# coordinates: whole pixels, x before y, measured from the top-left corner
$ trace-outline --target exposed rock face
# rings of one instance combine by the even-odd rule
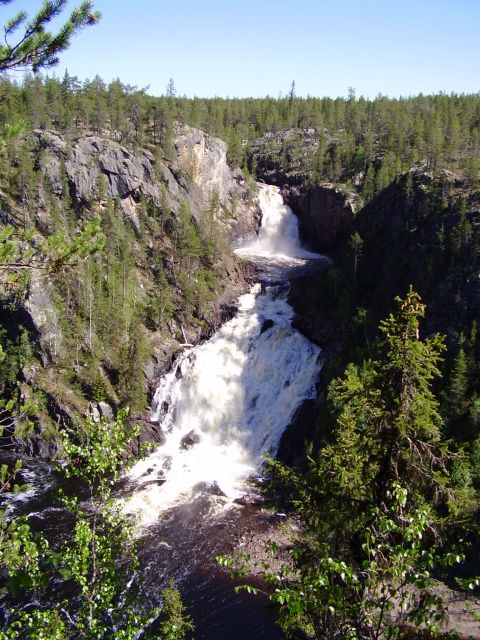
[[[245,177],[239,169],[232,170],[227,163],[227,147],[226,143],[194,128],[183,126],[178,128],[174,142],[175,154],[171,164],[155,162],[153,154],[144,148],[134,152],[114,140],[94,135],[82,135],[70,145],[59,134],[49,131],[35,130],[32,134],[39,154],[41,171],[46,175],[52,190],[56,195],[61,196],[63,192],[62,170],[65,168],[70,190],[77,204],[83,205],[99,197],[104,187],[109,197],[118,198],[125,214],[138,229],[137,211],[141,197],[160,205],[166,196],[168,205],[176,214],[182,201],[188,201],[192,215],[198,217],[214,193],[218,196],[221,207],[229,212],[232,238],[253,234],[258,224],[258,214],[250,201]]]
[[[41,165],[48,178],[53,191],[59,195],[62,195],[61,167],[64,162],[68,179],[73,189],[74,197],[80,202],[88,202],[97,195],[99,188],[98,181],[101,173],[106,177],[107,194],[111,197],[118,197],[122,199],[137,192],[159,200],[159,189],[154,183],[152,162],[153,156],[145,150],[134,155],[115,141],[94,135],[86,135],[78,138],[70,147],[60,135],[49,131],[35,130],[32,135],[37,139],[38,148],[44,151],[41,161]]]
[[[358,196],[354,193],[347,193],[327,182],[320,183],[312,187],[306,185],[311,181],[311,168],[319,149],[320,134],[316,129],[292,129],[266,133],[252,144],[249,154],[249,164],[254,169],[258,178],[281,188],[283,197],[299,218],[300,237],[303,244],[314,251],[331,253],[335,246],[351,234]]]
[[[47,177],[52,191],[60,197],[64,191],[62,169],[65,169],[70,191],[77,205],[84,205],[97,199],[105,187],[108,197],[119,198],[124,213],[132,222],[135,228],[139,228],[136,209],[142,196],[159,204],[161,199],[160,184],[156,179],[153,163],[153,156],[149,151],[141,150],[134,154],[125,147],[112,140],[95,135],[85,135],[78,138],[70,147],[60,135],[53,132],[37,130],[32,133],[38,149],[42,151],[40,158],[40,167]],[[172,197],[172,207],[176,199]],[[164,174],[169,171],[165,166]]]
[[[44,354],[51,358],[55,356],[61,345],[62,338],[56,310],[50,298],[48,286],[45,281],[40,278],[38,272],[32,271],[29,289],[29,294],[25,303],[25,307],[30,316],[32,323],[36,330]]]
[[[220,199],[223,203],[231,196],[232,186],[232,173],[227,163],[227,144],[223,141],[212,137],[202,131],[184,125],[180,130],[175,140],[176,160],[178,167],[190,177],[205,204],[210,197],[213,191],[217,192]]]
[[[141,432],[139,436],[139,443],[148,442],[156,442],[160,444],[164,444],[166,438],[158,424],[147,420],[143,420],[135,419],[134,421],[139,427],[140,425]]]
[[[317,151],[319,143],[319,132],[311,127],[307,129],[291,129],[266,133],[252,144],[249,151],[249,161],[250,169],[254,171],[256,176],[267,183],[282,187],[286,185],[293,186],[301,186],[305,182],[311,162]]]
[[[325,183],[309,188],[292,187],[283,189],[283,194],[285,199],[297,215],[299,219],[299,225],[300,239],[305,246],[314,251],[332,253],[337,245],[348,237],[352,232],[356,209],[356,197],[346,193],[330,184]]]
[[[227,144],[222,140],[211,136],[200,130],[185,125],[178,129],[174,143],[175,157],[172,167],[176,178],[188,185],[186,197],[190,203],[191,211],[195,216],[208,205],[213,197],[217,197],[223,208],[232,215],[231,229],[232,240],[236,245],[252,234],[259,224],[259,211],[251,206],[245,176],[239,168],[232,170],[227,163]],[[170,191],[175,192],[175,187],[171,185],[172,175],[166,179]]]

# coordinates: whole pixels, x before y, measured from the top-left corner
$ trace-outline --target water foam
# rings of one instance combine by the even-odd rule
[[[262,287],[257,283],[249,293],[240,297],[237,315],[220,328],[207,342],[183,352],[157,388],[152,408],[152,420],[157,420],[166,436],[166,442],[144,460],[137,463],[129,473],[129,479],[137,487],[124,506],[127,512],[134,514],[140,524],[147,525],[156,521],[160,512],[169,507],[191,499],[194,493],[209,490],[228,501],[245,492],[245,478],[259,470],[265,452],[275,453],[282,433],[291,420],[296,409],[304,399],[314,397],[315,383],[321,366],[320,349],[292,327],[293,310],[286,300],[287,286]],[[278,189],[262,185],[260,191],[260,201],[263,213],[262,225],[258,238],[247,251],[260,252],[276,260],[306,258],[309,254],[300,247],[295,217],[289,208],[284,205]]]
[[[262,212],[261,226],[257,237],[251,242],[246,244],[235,251],[237,255],[254,260],[258,258],[271,258],[278,262],[283,262],[287,265],[295,264],[300,265],[307,261],[322,258],[317,254],[305,250],[300,243],[297,219],[289,206],[285,204],[278,187],[271,185],[259,184],[259,205]]]

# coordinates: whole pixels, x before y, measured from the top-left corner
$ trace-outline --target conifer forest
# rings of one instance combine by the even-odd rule
[[[0,43],[0,639],[161,639],[166,640],[240,638],[342,640],[480,638],[480,325],[480,94],[458,93],[366,98],[350,87],[346,98],[297,96],[294,81],[285,96],[257,98],[205,98],[180,96],[172,78],[161,96],[122,82],[54,75],[51,68],[71,42],[101,19],[90,2],[83,2],[66,18],[65,1],[53,0],[28,19],[22,10],[4,25],[5,45]],[[47,24],[64,14],[64,24],[52,35]],[[13,16],[15,2],[2,2]]]

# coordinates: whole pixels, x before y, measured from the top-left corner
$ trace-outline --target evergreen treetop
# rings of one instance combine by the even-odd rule
[[[29,20],[27,13],[22,9],[4,25],[5,44],[0,44],[0,73],[13,70],[32,68],[34,72],[44,68],[53,67],[58,61],[58,54],[68,48],[72,37],[84,27],[95,24],[100,18],[100,13],[93,10],[92,2],[85,0],[73,10],[68,19],[55,34],[46,30],[47,25],[64,11],[68,0],[44,0],[43,4],[33,18]],[[14,0],[0,0],[0,6],[9,4]]]

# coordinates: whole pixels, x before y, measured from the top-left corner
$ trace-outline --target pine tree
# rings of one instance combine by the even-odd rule
[[[299,480],[298,486],[306,492],[301,499],[306,509],[301,511],[332,532],[335,522],[343,539],[348,539],[348,530],[357,526],[364,516],[366,505],[378,506],[384,501],[392,483],[397,482],[408,488],[410,501],[422,500],[426,497],[435,503],[441,500],[446,485],[449,456],[441,437],[442,421],[438,402],[431,390],[431,382],[440,375],[438,367],[444,347],[443,340],[438,334],[421,341],[419,334],[419,319],[423,317],[425,308],[416,293],[410,290],[405,300],[397,299],[399,310],[380,324],[383,337],[382,359],[365,361],[362,365],[351,364],[347,366],[344,376],[330,382],[328,397],[336,423],[332,442],[321,450],[318,460],[313,460],[307,480]]]
[[[372,198],[375,193],[375,178],[376,174],[374,164],[369,164],[366,171],[362,187],[362,196],[365,203],[366,203]]]
[[[100,12],[94,12],[92,2],[86,0],[73,10],[69,18],[55,35],[46,30],[47,25],[55,18],[61,15],[67,4],[66,0],[44,0],[43,6],[30,21],[25,11],[21,10],[4,26],[5,38],[5,44],[0,44],[0,73],[17,69],[31,68],[35,71],[55,65],[58,61],[58,54],[68,48],[72,37],[84,27],[97,23],[100,18]],[[13,0],[2,0],[0,4],[10,4]],[[16,42],[11,41],[16,36]]]
[[[356,283],[357,279],[358,262],[362,254],[363,240],[357,230],[355,233],[351,235],[349,245],[352,251],[353,257],[353,263],[354,283]]]

